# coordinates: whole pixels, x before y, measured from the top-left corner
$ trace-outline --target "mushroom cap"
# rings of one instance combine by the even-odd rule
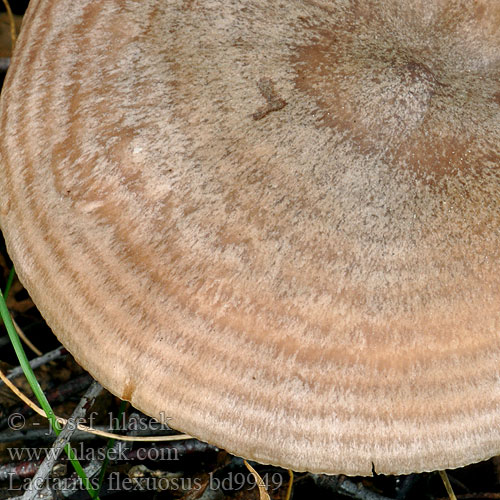
[[[80,363],[110,391],[172,426],[244,457],[297,470],[344,474],[403,473],[456,467],[500,454],[500,3],[496,0],[287,0],[108,0],[32,0],[2,97],[0,151],[0,223],[19,276],[54,332]]]

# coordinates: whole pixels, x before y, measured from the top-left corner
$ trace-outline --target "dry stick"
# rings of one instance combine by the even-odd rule
[[[144,461],[143,457],[147,455],[148,450],[157,450],[158,453],[171,451],[175,456],[179,455],[183,456],[191,454],[213,452],[217,453],[221,451],[219,448],[202,441],[193,439],[189,440],[184,440],[166,444],[158,444],[154,443],[139,447],[129,451],[125,454],[128,460],[135,460]]]
[[[172,455],[175,461],[177,456],[186,456],[192,454],[196,454],[212,452],[216,453],[221,450],[217,447],[204,442],[193,439],[194,440],[185,440],[162,445],[154,443],[133,449],[127,447],[123,447],[124,442],[118,440],[108,452],[111,457],[117,457],[125,459],[128,461],[139,462],[150,460],[148,452],[154,452],[155,456],[163,457]],[[30,441],[44,441],[49,440],[53,441],[53,436],[47,432],[47,428],[27,431],[9,431],[0,433],[0,443],[19,441],[25,440]],[[9,476],[7,471],[23,468],[23,477],[33,477],[41,461],[29,461],[9,463],[0,466],[0,482],[7,479],[1,479]],[[96,439],[100,439],[100,437],[83,431],[75,430],[72,440],[79,442]],[[137,436],[145,435],[143,431],[137,431]],[[105,430],[106,426],[100,426],[96,428]],[[24,458],[20,453],[19,458]],[[100,459],[95,461],[101,463]]]
[[[196,440],[188,440],[174,443],[162,447],[153,445],[152,447],[123,451],[121,447],[124,443],[120,441],[116,442],[114,447],[109,450],[109,456],[118,457],[112,460],[126,460],[130,462],[138,461],[143,462],[149,458],[148,452],[152,450],[157,450],[156,455],[164,457],[166,452],[172,452],[173,460],[177,460],[177,454],[183,455],[195,452],[202,453],[209,451],[219,451],[219,449],[206,443]],[[36,461],[27,461],[11,463],[0,465],[0,482],[8,480],[10,484],[27,479],[33,478],[43,460]],[[100,470],[102,461],[94,458],[84,469],[87,477],[91,480]],[[30,431],[26,434],[26,438],[45,438],[50,437],[45,430]],[[81,441],[87,438],[96,436],[76,430],[72,437],[73,441]],[[15,438],[9,441],[20,440],[24,438],[23,433],[13,433]],[[202,496],[196,500],[201,500],[206,497]],[[139,434],[145,431],[137,431]],[[2,442],[2,436],[0,436],[0,442]],[[7,435],[3,441],[7,441]],[[284,499],[289,500],[290,496]]]
[[[112,447],[108,451],[106,446],[102,449],[107,450],[107,457],[113,456],[113,454],[117,454],[117,456],[121,456],[131,450],[131,445],[122,441],[117,440]],[[89,477],[92,477],[97,474],[100,474],[105,462],[104,458],[100,459],[94,458],[90,463],[88,467],[89,471],[85,470]],[[132,425],[136,423],[139,418],[138,414],[134,411],[129,417],[125,431],[129,434],[133,436],[137,436],[137,430],[131,430]]]
[[[100,474],[104,460],[97,459],[93,459],[85,469],[84,468],[87,477],[92,478],[98,474]],[[137,430],[137,424],[140,423],[140,415],[134,411],[129,418],[126,431],[132,436],[137,436],[139,431],[135,430],[128,430],[135,424]],[[121,454],[131,450],[131,446],[127,443],[120,441],[116,441],[114,445],[111,449],[113,452],[108,451],[108,453],[115,453]],[[59,491],[63,497],[69,497],[74,493],[74,489],[66,488]]]
[[[344,476],[330,476],[315,474],[310,474],[310,476],[319,487],[325,488],[332,492],[336,493],[358,500],[392,500],[390,498],[371,491],[367,489],[360,483],[355,483]]]
[[[0,482],[8,482],[12,485],[16,481],[24,479],[33,477],[36,473],[42,461],[40,460],[35,462],[23,462],[0,465]]]
[[[17,441],[22,441],[42,443],[53,442],[54,436],[50,429],[45,427],[28,429],[25,427],[19,431],[8,429],[0,432],[0,443],[11,443]],[[74,441],[92,441],[100,439],[100,437],[93,434],[88,433],[84,431],[76,430],[72,438]],[[95,427],[95,429],[104,431],[108,429],[108,426],[100,425]]]
[[[120,435],[108,432],[99,431],[88,426],[78,423],[76,427],[80,430],[88,432],[99,436],[111,438],[124,441],[141,441],[148,442],[175,441],[195,438],[189,435],[185,434],[162,436],[147,436],[143,437],[127,436]],[[35,404],[10,381],[5,375],[1,369],[0,371],[0,379],[26,404],[34,411],[42,417],[47,418],[46,414],[40,407]],[[59,424],[65,426],[68,420],[56,415],[55,417]]]
[[[46,392],[45,396],[50,404],[56,406],[67,401],[69,397],[83,393],[90,385],[93,379],[88,374],[84,374],[70,380]],[[4,429],[8,427],[14,430],[23,428],[25,424],[25,420],[31,417],[37,407],[40,411],[41,416],[45,416],[42,410],[30,402],[29,405],[24,399],[25,405],[11,406],[8,410],[10,414],[4,412],[0,417],[0,429]],[[17,419],[16,424],[10,421],[11,418]],[[20,414],[21,416],[12,417],[10,415]],[[5,377],[8,382],[13,383]],[[0,378],[5,375],[1,374]],[[35,406],[34,410],[31,405]]]
[[[77,428],[77,422],[85,417],[88,411],[93,405],[96,398],[102,390],[102,386],[98,382],[94,381],[80,401],[58,437],[55,441],[50,451],[40,466],[29,487],[25,492],[22,498],[24,500],[34,500],[37,496],[40,498],[46,498],[45,491],[50,492],[49,487],[41,488],[47,481],[49,475],[55,463],[66,446],[69,442],[74,432]]]
[[[56,349],[31,360],[29,363],[32,369],[35,369],[54,360],[59,358],[67,353],[66,349],[62,345]],[[20,366],[13,369],[8,372],[7,377],[10,380],[18,376],[23,374],[22,366],[21,368]],[[0,388],[3,384],[3,381],[0,380]]]

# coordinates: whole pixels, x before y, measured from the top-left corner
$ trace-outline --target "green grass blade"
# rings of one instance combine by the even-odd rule
[[[39,384],[33,371],[30,365],[18,335],[12,322],[5,300],[5,295],[0,292],[0,315],[6,327],[10,339],[24,373],[32,390],[40,405],[46,414],[50,424],[56,435],[60,434],[61,428],[56,419],[53,411],[42,389]],[[98,493],[90,482],[70,445],[65,445],[65,450],[75,470],[89,494],[94,500],[99,500]]]
[[[12,267],[9,273],[5,289],[3,296],[6,301],[9,294],[15,275],[15,271],[14,267]]]

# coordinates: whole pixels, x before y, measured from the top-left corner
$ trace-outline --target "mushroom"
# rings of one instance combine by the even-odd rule
[[[496,0],[350,0],[144,1],[34,0],[30,5],[2,96],[0,151],[0,220],[9,251],[23,283],[56,335],[86,369],[109,390],[151,416],[169,418],[169,425],[244,457],[297,470],[343,474],[406,473],[456,467],[500,454],[500,3]]]

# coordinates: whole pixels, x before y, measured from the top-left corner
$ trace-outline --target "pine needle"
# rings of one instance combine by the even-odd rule
[[[450,500],[457,500],[457,498],[455,495],[448,477],[445,471],[439,471],[439,473],[444,484]]]
[[[16,33],[16,29],[14,17],[8,0],[2,0],[4,5],[6,9],[9,20],[11,38],[11,42],[12,52],[13,52],[15,45],[17,36]]]
[[[255,469],[245,460],[244,459],[244,463],[248,470],[250,471],[254,478],[257,486],[259,490],[260,500],[270,500],[270,498],[263,480],[262,479]]]

